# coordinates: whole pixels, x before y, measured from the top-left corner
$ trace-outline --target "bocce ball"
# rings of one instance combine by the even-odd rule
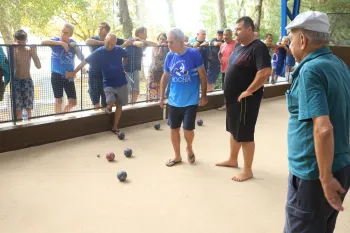
[[[118,179],[123,182],[124,181],[125,181],[127,177],[127,173],[124,171],[119,171],[117,174]]]
[[[157,122],[154,126],[155,129],[158,130],[160,129],[161,125],[158,123]]]
[[[115,158],[115,154],[112,152],[108,152],[106,155],[106,159],[109,161],[113,161]]]
[[[198,126],[202,126],[203,124],[203,120],[198,120],[197,122]]]
[[[128,148],[124,150],[124,155],[127,157],[131,157],[132,155],[132,150]]]
[[[125,134],[122,132],[121,131],[118,135],[118,137],[121,141],[122,140],[125,138]]]

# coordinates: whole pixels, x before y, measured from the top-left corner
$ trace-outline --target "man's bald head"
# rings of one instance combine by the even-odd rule
[[[117,36],[115,34],[109,33],[108,33],[105,39],[105,47],[107,51],[111,51],[113,49],[117,42]]]

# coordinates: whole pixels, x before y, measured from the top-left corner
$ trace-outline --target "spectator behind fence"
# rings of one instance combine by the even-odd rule
[[[147,82],[147,100],[150,101],[159,100],[160,96],[160,81],[163,74],[164,65],[164,61],[166,56],[168,52],[167,42],[167,38],[166,33],[162,33],[158,35],[157,40],[159,44],[159,47],[153,47],[152,50],[152,61],[149,70],[149,74]]]
[[[218,54],[220,50],[220,46],[224,43],[223,36],[224,31],[222,30],[218,30],[215,38],[211,40],[209,50],[208,65],[207,74],[208,82],[208,86],[207,91],[213,91],[215,87],[218,77],[219,76],[221,67],[219,59]]]
[[[287,54],[289,51],[288,41],[288,37],[286,36],[282,38],[281,43],[277,45],[279,47],[277,48],[276,48],[272,58],[272,74],[271,83],[274,84],[277,82],[279,76],[284,76],[283,69],[284,71],[285,62]]]
[[[233,40],[232,31],[231,29],[226,29],[224,32],[224,39],[225,43],[221,45],[220,50],[218,56],[220,60],[221,65],[222,79],[222,90],[224,90],[225,86],[225,74],[227,69],[228,63],[229,58],[234,50],[235,46],[236,46],[237,42],[236,40]],[[226,106],[225,105],[219,108],[217,109],[219,110],[225,110],[226,108]]]
[[[0,101],[2,101],[4,96],[5,89],[10,80],[10,76],[9,69],[8,60],[4,52],[2,47],[0,47]],[[4,76],[4,81],[3,79]]]
[[[273,35],[268,33],[267,35],[266,33],[264,44],[265,42],[265,44],[268,48],[269,53],[271,57],[272,57],[274,53],[274,49],[278,48],[279,47],[275,44],[273,44]]]
[[[290,82],[292,81],[291,73],[294,69],[295,63],[296,65],[295,59],[290,50],[290,48],[287,52],[285,68],[285,76],[287,81]],[[287,44],[290,45],[290,42]]]
[[[14,86],[13,90],[16,92],[14,94],[16,107],[17,119],[21,119],[22,112],[25,107],[28,114],[28,118],[31,118],[32,114],[33,105],[34,99],[34,84],[30,74],[31,62],[32,58],[36,68],[39,69],[41,68],[41,64],[39,58],[37,54],[37,49],[34,45],[29,47],[25,46],[27,42],[27,34],[24,30],[19,30],[14,33],[15,44],[19,46],[14,46],[14,80],[13,84]]]
[[[315,11],[308,11],[298,15],[286,28],[290,33],[291,42],[290,47],[292,53],[299,64],[293,73],[293,82],[290,90],[286,91],[287,105],[289,113],[288,128],[288,157],[289,167],[288,190],[286,206],[286,213],[284,233],[330,233],[334,232],[339,211],[344,211],[343,202],[350,186],[350,76],[349,67],[338,57],[333,54],[328,46],[331,34],[331,29],[327,14]]]
[[[227,69],[224,92],[226,107],[226,129],[230,134],[230,152],[229,159],[225,161],[216,163],[217,166],[221,166],[238,167],[238,155],[241,148],[243,149],[244,164],[242,172],[239,175],[232,177],[232,180],[239,182],[247,180],[253,177],[252,166],[254,156],[255,148],[254,136],[255,132],[255,127],[257,120],[264,89],[263,85],[265,81],[271,73],[271,61],[267,48],[263,42],[254,38],[254,25],[253,20],[249,17],[242,17],[236,21],[236,37],[239,43],[229,58],[229,65]]]
[[[122,107],[128,103],[128,92],[127,81],[124,70],[124,65],[127,59],[128,54],[126,50],[116,45],[117,39],[116,34],[108,34],[105,39],[105,45],[97,49],[92,53],[83,61],[81,62],[73,72],[67,72],[66,75],[69,78],[73,78],[87,63],[94,64],[94,66],[102,71],[104,91],[105,91],[107,106],[105,110],[109,115],[112,111],[112,107],[116,104],[116,109],[114,117],[114,122],[111,131],[119,136],[118,124],[121,116],[122,111]]]
[[[72,38],[74,31],[74,26],[68,23],[65,23],[62,28],[60,37],[56,37],[49,40],[42,41],[42,45],[48,45],[52,48],[51,65],[51,81],[55,99],[55,113],[58,114],[62,112],[62,105],[63,89],[67,96],[68,100],[68,104],[64,107],[63,112],[69,112],[76,104],[76,91],[74,83],[74,79],[68,79],[64,76],[67,71],[70,72],[74,70],[74,56],[76,55],[81,61],[84,58],[80,50],[77,46],[76,42]]]
[[[208,67],[208,61],[209,51],[209,47],[208,49],[209,44],[206,40],[206,32],[204,29],[200,29],[197,34],[197,35],[193,40],[192,38],[189,42],[193,47],[194,48],[198,49],[198,50],[200,53],[204,63],[205,71],[207,71]]]
[[[184,43],[185,46],[188,47],[192,47],[192,46],[189,42],[189,37],[187,36],[185,36]]]
[[[91,101],[95,108],[99,108],[102,106],[104,109],[107,105],[103,85],[103,80],[102,73],[100,69],[96,68],[92,62],[89,68],[89,92]],[[99,34],[98,36],[94,36],[86,40],[86,44],[90,46],[91,52],[95,51],[98,47],[104,46],[106,35],[110,32],[110,28],[109,23],[103,22],[99,24],[98,30]],[[129,45],[129,40],[125,40],[118,38],[117,39],[116,45],[120,45],[123,49],[124,48]],[[100,97],[101,99],[101,105],[100,104]]]
[[[168,45],[171,52],[168,53],[164,64],[164,73],[161,82],[161,92],[160,105],[163,109],[165,107],[164,98],[165,89],[168,82],[170,89],[168,102],[169,112],[169,122],[171,129],[171,140],[174,148],[175,156],[166,162],[166,166],[170,167],[181,162],[182,161],[180,145],[180,128],[183,122],[184,135],[187,145],[186,149],[188,162],[195,163],[195,155],[193,151],[192,145],[194,138],[194,133],[196,116],[198,105],[203,107],[207,102],[206,92],[207,84],[207,79],[202,58],[197,50],[192,48],[188,48],[184,46],[184,34],[180,29],[174,28],[168,34]],[[200,86],[201,88],[201,98],[200,95]]]
[[[258,32],[254,32],[254,39],[260,39],[259,33]]]
[[[135,30],[135,38],[128,38],[132,41],[132,45],[126,47],[128,54],[129,59],[127,61],[125,65],[125,70],[127,73],[129,85],[129,90],[132,94],[131,102],[133,103],[137,101],[140,91],[140,74],[142,67],[142,62],[143,52],[146,46],[157,46],[158,44],[154,42],[147,41],[147,29],[144,27],[140,27]]]

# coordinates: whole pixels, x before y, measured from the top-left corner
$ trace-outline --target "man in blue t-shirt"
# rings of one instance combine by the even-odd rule
[[[126,47],[128,54],[129,58],[124,68],[128,76],[129,86],[129,90],[132,94],[131,103],[135,103],[137,101],[140,91],[140,74],[142,67],[142,61],[143,53],[147,46],[152,46],[154,47],[159,45],[156,43],[151,41],[147,41],[147,28],[143,27],[140,27],[135,30],[135,38],[129,38],[130,42],[131,40],[131,45]]]
[[[78,65],[76,69],[72,72],[67,72],[66,75],[67,77],[71,78],[88,63],[90,64],[94,64],[94,66],[102,71],[104,92],[105,92],[107,105],[106,109],[106,113],[110,114],[112,111],[112,107],[116,104],[116,110],[114,118],[114,122],[111,131],[119,136],[118,124],[122,111],[122,106],[125,106],[128,102],[128,89],[127,84],[128,82],[126,78],[123,66],[125,65],[128,56],[127,51],[119,46],[116,46],[117,38],[115,34],[108,34],[106,37],[104,46],[97,49]]]
[[[75,54],[82,61],[84,57],[80,50],[77,46],[75,41],[71,37],[74,32],[74,26],[68,23],[65,23],[61,31],[61,36],[57,37],[47,40],[42,41],[42,45],[50,45],[52,50],[51,63],[51,81],[55,99],[55,113],[62,113],[62,104],[63,90],[65,90],[68,100],[68,104],[64,107],[63,112],[69,112],[76,104],[76,92],[74,83],[74,79],[68,79],[64,76],[67,71],[69,72],[74,70],[74,60]]]
[[[175,157],[167,161],[166,165],[170,167],[182,161],[180,150],[180,128],[183,121],[184,134],[187,145],[187,157],[189,162],[191,163],[195,162],[195,156],[192,148],[192,144],[194,137],[195,122],[198,104],[200,107],[207,103],[206,91],[207,93],[207,79],[203,61],[200,54],[197,49],[184,47],[184,34],[180,29],[174,28],[168,34],[168,46],[171,51],[167,54],[164,65],[164,71],[160,86],[160,106],[164,109],[164,97],[165,89],[169,81],[170,90],[168,99],[169,111],[169,118],[171,130],[171,138],[175,153]],[[200,96],[200,85],[201,87],[201,99]]]
[[[100,104],[100,97],[101,99],[101,104],[104,109],[107,106],[106,99],[103,87],[103,82],[102,73],[100,69],[99,69],[92,63],[89,68],[89,92],[92,103],[96,109],[101,107]],[[90,46],[91,53],[95,50],[104,45],[104,41],[107,35],[110,31],[110,27],[108,23],[104,22],[99,24],[99,36],[94,36],[86,40],[86,44]],[[129,45],[131,41],[118,38],[117,39],[116,45],[120,45],[123,49],[124,48]]]
[[[344,210],[342,204],[350,186],[350,74],[348,66],[339,58],[332,54],[328,46],[330,38],[330,26],[327,14],[315,11],[308,11],[298,15],[286,28],[291,30],[290,37],[291,41],[290,50],[299,64],[293,73],[293,81],[290,90],[286,92],[288,110],[290,114],[288,125],[288,150],[289,172],[288,191],[286,207],[286,216],[285,233],[300,233],[323,232],[332,233],[335,227],[338,213]]]

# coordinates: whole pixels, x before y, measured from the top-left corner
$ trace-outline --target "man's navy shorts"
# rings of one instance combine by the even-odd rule
[[[195,128],[195,124],[196,116],[198,105],[194,105],[183,107],[176,107],[169,105],[169,121],[171,129],[176,129],[181,127],[182,121],[183,123],[183,129],[186,130],[194,130]]]
[[[328,203],[325,197],[320,180],[303,180],[290,173],[288,181],[288,191],[286,207],[286,221],[284,231],[284,233],[333,233],[336,223],[337,217],[339,212],[332,208]],[[346,192],[340,196],[343,201],[350,186],[350,165],[347,166],[337,171],[333,175],[335,179],[337,179]]]

